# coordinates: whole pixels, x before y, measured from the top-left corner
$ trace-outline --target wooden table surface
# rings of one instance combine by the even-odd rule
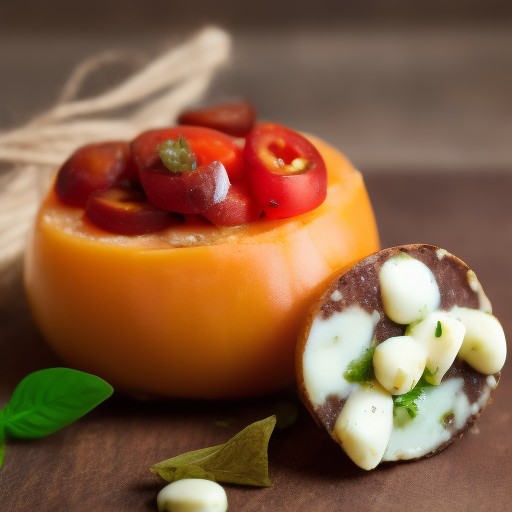
[[[287,428],[273,432],[269,449],[269,472],[273,487],[263,489],[225,486],[231,511],[326,511],[343,510],[388,511],[412,509],[419,511],[512,510],[512,377],[508,363],[490,405],[475,427],[438,456],[423,461],[383,466],[369,473],[358,469],[327,436],[322,433],[297,400],[293,390],[269,398],[225,403],[181,402],[141,403],[116,395],[81,420],[59,432],[39,440],[8,442],[4,467],[0,473],[0,511],[92,511],[103,512],[156,511],[156,496],[164,483],[148,470],[152,464],[186,451],[222,443],[248,424],[272,414],[283,400],[297,404],[299,415],[297,421]],[[383,246],[420,242],[436,244],[461,257],[478,275],[506,332],[512,334],[512,268],[510,264],[512,249],[512,174],[478,175],[417,173],[406,175],[381,173],[369,175],[366,181],[377,217]],[[45,346],[31,319],[24,300],[19,279],[14,279],[8,288],[9,299],[0,310],[0,404],[5,404],[18,381],[31,371],[60,364]],[[230,426],[221,426],[215,422],[226,420]]]

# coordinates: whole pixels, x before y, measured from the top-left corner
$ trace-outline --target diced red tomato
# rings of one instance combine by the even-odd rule
[[[217,226],[239,226],[253,222],[259,218],[263,210],[262,206],[251,196],[247,183],[243,180],[237,180],[232,182],[225,199],[213,206],[202,215]]]
[[[260,123],[247,135],[244,153],[245,173],[255,199],[262,204],[266,218],[276,219],[295,216],[308,212],[319,206],[325,199],[327,192],[327,173],[325,163],[316,148],[304,137],[290,129],[274,123]]]
[[[230,182],[224,166],[219,162],[212,162],[206,167],[199,167],[195,170],[182,173],[168,173],[164,174],[151,172],[141,172],[141,178],[142,184],[151,203],[165,210],[185,214],[201,214],[225,198],[229,188]]]
[[[178,215],[170,213],[155,206],[148,201],[144,192],[129,186],[118,185],[111,188],[98,191],[91,193],[87,201],[85,208],[86,215],[95,225],[109,232],[127,235],[138,235],[158,231],[169,225],[182,222]]]
[[[92,192],[110,187],[117,181],[121,179],[134,180],[138,179],[136,167],[132,159],[129,144],[123,140],[96,144],[92,144],[79,148],[62,166],[58,172],[55,184],[55,190],[60,200],[67,204],[80,207],[84,207],[88,197]]]

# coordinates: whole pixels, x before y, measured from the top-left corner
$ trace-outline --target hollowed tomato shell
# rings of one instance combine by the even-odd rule
[[[185,223],[153,234],[131,237],[110,234],[96,227],[86,219],[82,209],[63,205],[52,190],[42,205],[26,251],[25,270],[26,291],[35,320],[48,343],[67,365],[101,376],[117,389],[134,395],[220,399],[263,395],[291,386],[294,380],[294,354],[297,335],[310,305],[340,268],[379,249],[378,235],[372,210],[361,176],[342,155],[324,143],[311,138],[325,160],[329,179],[327,198],[319,208],[300,216],[281,220],[260,219],[248,225],[232,228],[217,228],[209,223]]]

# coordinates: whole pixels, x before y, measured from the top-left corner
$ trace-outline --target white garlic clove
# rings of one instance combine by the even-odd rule
[[[373,356],[373,362],[375,375],[380,384],[393,395],[398,395],[406,393],[410,391],[420,379],[424,371],[427,358],[427,354],[425,348],[410,336],[396,336],[388,339],[378,345]]]
[[[336,421],[332,435],[339,442],[346,453],[354,463],[363,469],[370,470],[376,467],[382,458],[390,438],[393,426],[393,401],[391,395],[375,381],[369,386],[364,386],[357,389],[349,396]]]
[[[466,308],[454,307],[450,314],[457,318],[464,324],[466,331],[462,345],[459,351],[459,357],[465,361],[474,369],[484,374],[490,375],[499,372],[502,368],[505,362],[507,350],[505,335],[502,327],[497,318],[489,313],[478,310]]]
[[[227,497],[223,488],[215,482],[202,479],[182,479],[171,483],[162,489],[157,496],[157,504],[159,512],[226,512],[228,507]]]
[[[429,268],[419,261],[403,253],[386,261],[379,271],[379,279],[384,310],[388,317],[395,322],[404,325],[418,321],[440,306],[440,292],[434,276]]]
[[[441,311],[437,311],[428,315],[425,319],[420,322],[409,327],[406,332],[425,348],[427,355],[426,368],[432,373],[432,378],[431,383],[437,385],[441,382],[442,378],[451,366],[457,355],[462,344],[466,330],[462,322]]]

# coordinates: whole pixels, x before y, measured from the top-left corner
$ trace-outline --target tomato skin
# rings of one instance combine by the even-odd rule
[[[75,206],[84,207],[88,197],[92,192],[110,187],[118,180],[124,179],[137,181],[138,177],[136,168],[132,159],[129,144],[124,141],[113,141],[83,146],[75,151],[59,169],[55,183],[55,190],[60,200],[66,204]]]
[[[325,164],[319,152],[307,139],[290,129],[274,123],[260,123],[247,136],[244,152],[244,159],[245,171],[255,199],[263,205],[265,216],[270,219],[277,219],[296,216],[311,211],[320,205],[325,200],[327,193],[327,172]],[[302,170],[297,171],[291,162],[298,162],[302,166]]]
[[[249,101],[240,101],[231,103],[187,110],[181,113],[178,119],[179,124],[186,125],[202,126],[211,128],[236,137],[243,137],[248,134],[255,124],[257,114],[254,106]]]
[[[212,206],[210,209],[203,213],[203,216],[217,226],[227,226],[231,227],[244,225],[255,221],[261,216],[263,209],[261,205],[252,197],[246,180],[234,180],[231,184],[226,197],[224,200]]]
[[[138,168],[142,181],[143,175],[151,172],[165,174],[169,174],[159,156],[157,148],[159,144],[168,140],[177,140],[181,134],[188,143],[192,152],[197,156],[197,167],[207,167],[212,161],[218,161],[223,164],[230,179],[235,179],[243,176],[243,150],[235,143],[236,139],[218,131],[203,127],[182,126],[148,131],[140,135],[132,141],[131,146],[133,157]]]
[[[110,188],[94,192],[89,195],[85,208],[86,216],[97,226],[111,233],[130,235],[146,234],[160,230],[169,225],[180,222],[179,216],[168,212],[155,206],[147,200],[146,194],[132,186],[120,184]]]
[[[206,167],[199,167],[195,170],[178,174],[170,172],[165,173],[141,172],[141,182],[150,202],[162,209],[172,212],[184,214],[201,214],[225,198],[229,187],[229,178],[223,165],[219,162],[212,162]]]

